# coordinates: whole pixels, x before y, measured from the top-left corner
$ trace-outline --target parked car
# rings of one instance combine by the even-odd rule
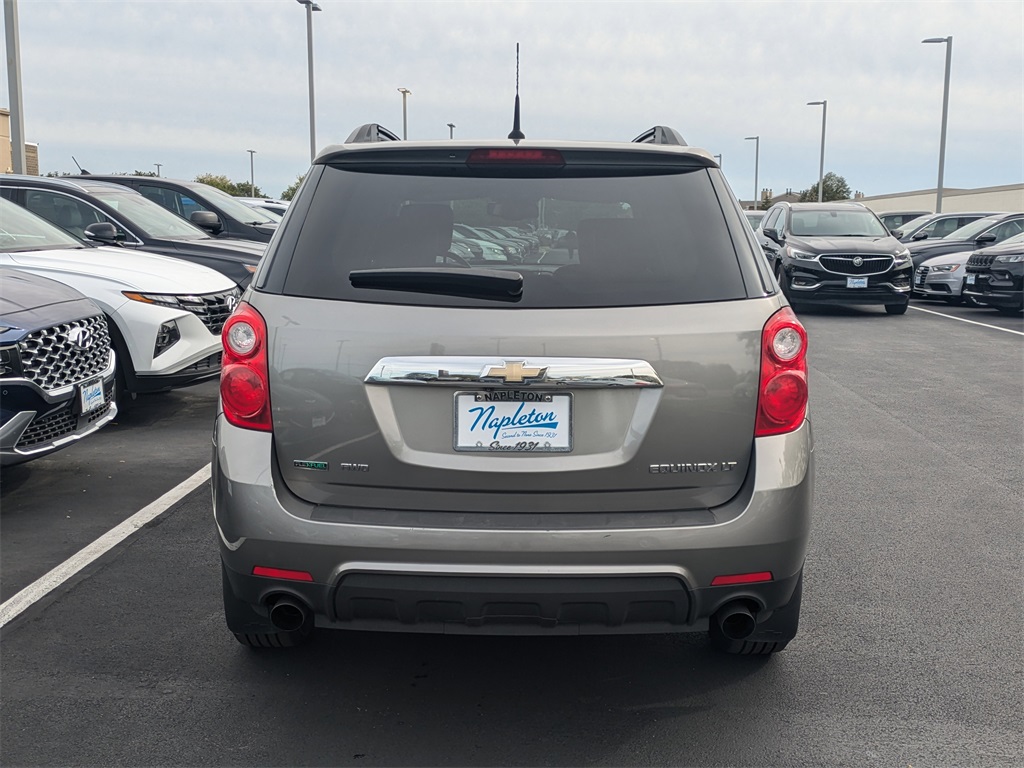
[[[155,177],[118,175],[90,175],[84,178],[115,183],[135,189],[145,197],[218,237],[247,239],[262,242],[269,242],[279,223],[264,212],[249,206],[219,189],[204,183]]]
[[[914,275],[913,297],[918,298],[942,299],[950,304],[966,303],[973,306],[980,306],[980,302],[970,297],[965,298],[961,293],[964,282],[965,266],[972,252],[964,251],[935,257],[924,262],[916,268]]]
[[[1000,244],[975,251],[967,261],[963,292],[964,296],[993,307],[1003,314],[1016,314],[1024,310],[1024,232],[1005,240]]]
[[[759,228],[764,218],[767,211],[763,210],[744,210],[743,213],[752,230],[756,232]]]
[[[0,195],[22,206],[81,239],[123,248],[129,253],[137,250],[179,258],[212,268],[227,276],[242,288],[248,285],[265,248],[265,243],[247,240],[217,239],[144,197],[130,188],[89,178],[77,179],[0,175]]]
[[[939,239],[947,236],[970,223],[993,214],[993,212],[960,212],[954,213],[925,215],[901,225],[892,234],[902,242],[907,243],[917,242],[926,239]]]
[[[117,359],[116,383],[126,396],[161,391],[205,381],[218,375],[221,361],[219,332],[241,293],[238,287],[224,275],[202,266],[154,254],[87,245],[42,218],[5,199],[0,199],[0,265],[54,279],[72,286],[93,301],[103,310]]]
[[[999,213],[972,222],[944,237],[936,240],[930,239],[908,245],[915,268],[925,261],[936,256],[963,251],[974,250],[997,244],[1019,233],[1024,232],[1024,213]]]
[[[708,631],[714,645],[730,653],[771,654],[784,648],[797,631],[812,501],[813,452],[807,406],[806,332],[780,293],[721,171],[708,153],[687,147],[673,130],[659,127],[632,143],[521,141],[383,143],[393,134],[371,125],[355,131],[350,143],[321,151],[259,272],[224,329],[225,357],[214,437],[213,492],[227,626],[245,646],[280,647],[302,642],[315,627],[435,632],[564,634]],[[483,267],[444,263],[454,232],[469,218],[531,229],[544,211],[578,221],[578,264],[489,263]]]
[[[278,217],[282,217],[287,210],[289,205],[289,201],[279,200],[268,198],[238,197],[237,199],[250,206],[274,214]]]
[[[914,219],[924,216],[930,215],[932,211],[892,211],[890,212],[881,212],[877,213],[878,217],[886,228],[891,232],[899,228],[904,224],[909,222]]]
[[[850,304],[883,305],[888,314],[906,314],[911,288],[912,268],[908,250],[891,235],[872,211],[857,203],[796,203],[780,202],[770,208],[759,232],[759,238],[767,258],[784,292],[793,304]]]
[[[118,412],[114,399],[115,356],[103,311],[81,293],[63,283],[0,266],[0,458],[0,465],[9,466],[47,455],[89,436],[112,421]]]

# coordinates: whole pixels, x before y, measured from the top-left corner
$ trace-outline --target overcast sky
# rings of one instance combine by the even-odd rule
[[[1002,2],[560,2],[416,2],[317,0],[324,11],[313,14],[318,149],[341,141],[361,123],[376,122],[402,133],[402,87],[408,88],[409,139],[447,139],[451,121],[457,138],[503,138],[510,131],[515,83],[515,44],[520,43],[523,130],[529,138],[628,140],[656,123],[674,127],[692,144],[719,155],[737,197],[748,199],[754,191],[755,143],[743,138],[760,135],[759,187],[804,189],[817,181],[822,110],[805,102],[828,99],[826,168],[845,176],[852,189],[872,195],[935,187],[937,175],[945,45],[920,43],[925,38],[954,36],[945,177],[946,187],[970,188],[1024,182],[1024,2]],[[26,140],[39,143],[40,171],[75,171],[72,156],[93,173],[153,170],[161,162],[163,176],[189,179],[208,172],[248,181],[250,149],[255,149],[255,181],[265,192],[276,196],[310,164],[305,10],[293,0],[18,0]]]

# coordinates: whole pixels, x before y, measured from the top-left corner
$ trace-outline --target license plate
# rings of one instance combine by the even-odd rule
[[[568,452],[572,450],[572,395],[530,391],[497,390],[485,392],[460,392],[455,394],[454,433],[454,450],[459,451],[506,453],[527,453]]]
[[[968,274],[966,277],[966,284],[971,285],[975,284],[975,281],[976,275],[972,274]]]
[[[921,274],[917,275],[916,280],[917,284],[921,285],[925,283],[925,276],[924,274]]]
[[[868,277],[848,277],[847,282],[847,288],[868,288]]]
[[[81,404],[83,413],[87,413],[104,405],[105,401],[102,382],[98,380],[82,384],[80,388]]]

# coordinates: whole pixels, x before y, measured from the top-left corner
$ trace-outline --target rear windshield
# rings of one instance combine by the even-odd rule
[[[445,306],[496,306],[487,298],[353,287],[348,276],[352,270],[407,268],[481,268],[519,273],[523,278],[522,295],[513,307],[538,308],[633,306],[731,300],[747,297],[738,260],[725,218],[706,168],[657,175],[524,178],[392,174],[327,166],[317,187],[299,236],[283,288],[286,294],[364,302]]]

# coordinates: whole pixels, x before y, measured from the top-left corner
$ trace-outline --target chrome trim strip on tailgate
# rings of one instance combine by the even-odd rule
[[[368,384],[393,384],[457,386],[473,385],[506,385],[520,387],[582,388],[587,387],[664,387],[663,383],[649,362],[633,359],[537,357],[528,358],[469,356],[411,356],[407,357],[385,357],[378,361],[364,380]]]

